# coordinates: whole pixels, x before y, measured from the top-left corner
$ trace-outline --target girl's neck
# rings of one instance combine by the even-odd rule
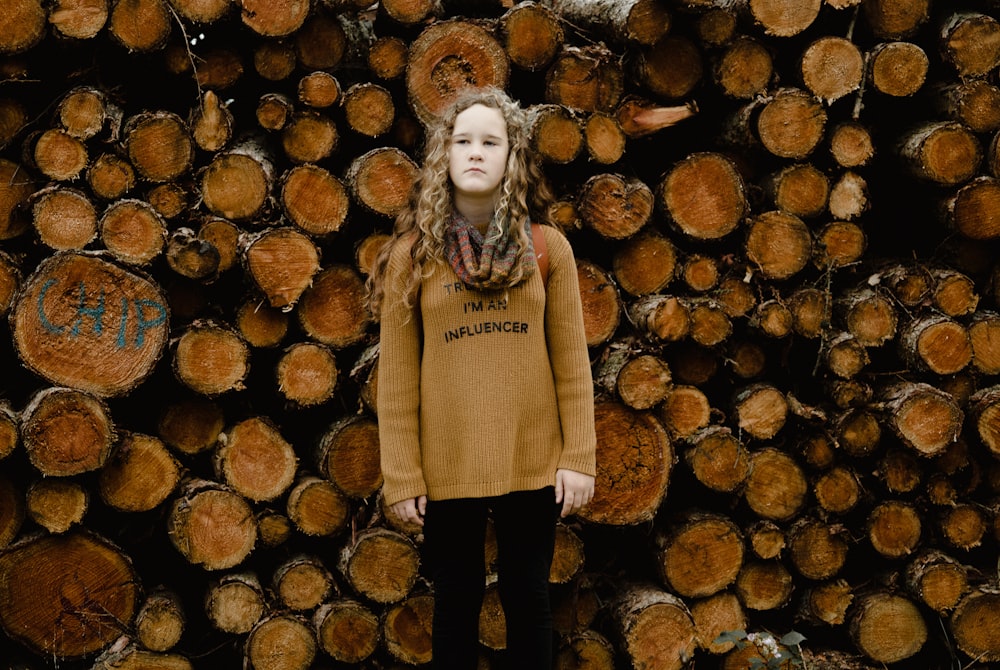
[[[495,213],[495,204],[492,199],[473,199],[460,197],[456,197],[454,203],[455,210],[482,232],[486,231]]]

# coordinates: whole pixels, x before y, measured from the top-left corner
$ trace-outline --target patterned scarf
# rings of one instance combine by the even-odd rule
[[[521,280],[529,276],[535,264],[530,233],[530,223],[526,223],[529,246],[520,260],[516,264],[517,243],[511,236],[491,234],[488,238],[459,213],[454,212],[450,224],[445,232],[445,256],[462,282],[470,287],[482,290],[493,290],[514,286],[510,278],[517,266],[524,269]],[[489,229],[495,228],[492,220]]]

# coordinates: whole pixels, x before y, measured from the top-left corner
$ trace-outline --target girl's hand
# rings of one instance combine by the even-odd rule
[[[559,469],[556,471],[555,498],[556,505],[562,503],[561,517],[565,517],[575,513],[593,499],[595,477],[567,469]]]
[[[425,513],[427,498],[425,494],[416,498],[407,499],[393,504],[391,509],[395,515],[405,522],[417,524],[419,526],[423,526],[424,522],[423,518]]]

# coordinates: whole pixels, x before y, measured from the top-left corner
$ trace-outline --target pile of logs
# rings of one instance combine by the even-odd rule
[[[428,663],[432,591],[420,572],[420,534],[382,509],[376,408],[377,326],[365,308],[365,276],[415,178],[424,126],[462,85],[502,85],[531,110],[533,143],[560,198],[551,211],[575,249],[594,371],[599,472],[595,502],[560,526],[552,575],[559,669],[751,668],[768,659],[768,637],[798,631],[809,668],[987,668],[1000,661],[1000,262],[1000,4],[990,0],[534,0],[0,0],[0,314],[6,315],[0,358],[0,657],[22,669],[397,668]],[[483,668],[499,668],[505,624],[492,578],[480,620]]]

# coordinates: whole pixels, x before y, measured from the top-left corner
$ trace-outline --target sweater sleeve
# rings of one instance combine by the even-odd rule
[[[565,237],[555,229],[545,226],[547,252],[550,256],[546,303],[545,332],[554,380],[563,436],[563,445],[558,467],[592,475],[596,475],[596,436],[594,418],[594,394],[589,355],[584,328],[582,305],[575,259],[571,247]]]
[[[427,494],[422,469],[419,416],[420,410],[421,329],[418,309],[407,308],[403,301],[406,281],[410,271],[409,244],[397,241],[386,270],[385,287],[380,324],[377,405],[381,465],[384,481],[382,490],[386,505],[390,505],[403,500]]]

